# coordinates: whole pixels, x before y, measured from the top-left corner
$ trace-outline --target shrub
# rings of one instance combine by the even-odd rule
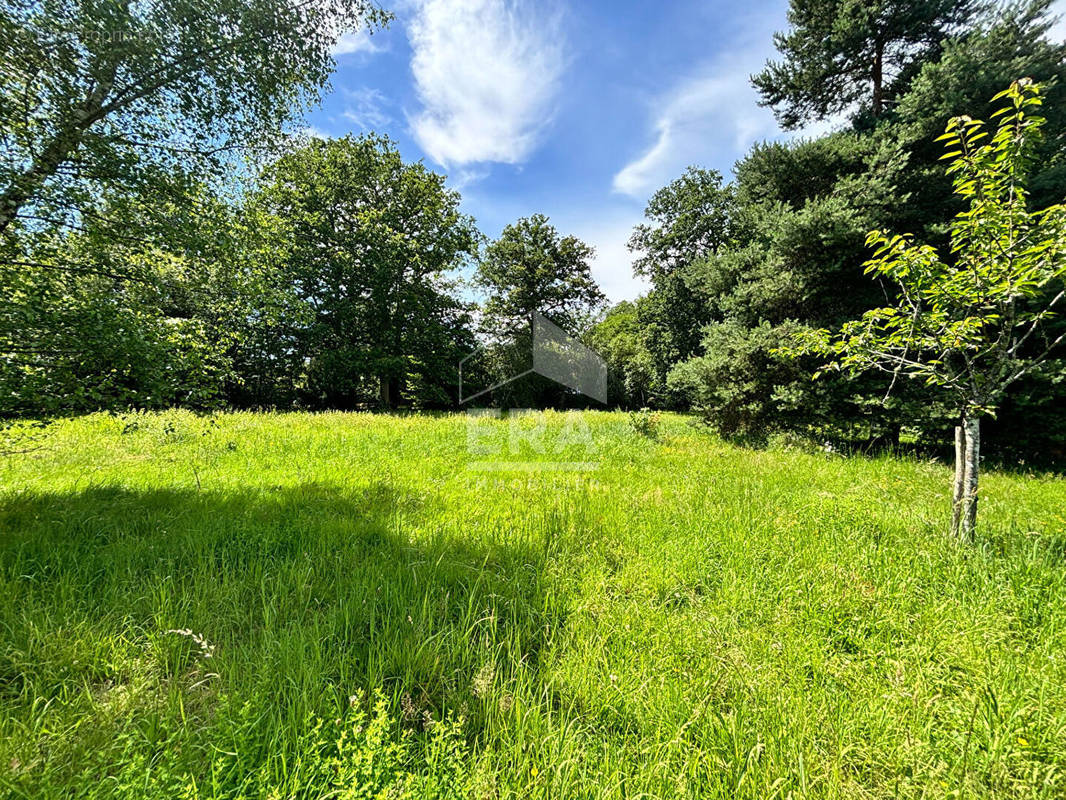
[[[646,407],[636,411],[629,412],[628,418],[630,426],[636,433],[654,439],[658,439],[661,421],[661,412],[657,411],[653,411]]]

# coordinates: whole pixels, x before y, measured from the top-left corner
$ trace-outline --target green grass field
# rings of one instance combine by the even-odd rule
[[[731,447],[680,417],[665,417],[658,439],[639,435],[622,413],[553,414],[469,425],[464,417],[230,413],[206,418],[175,412],[160,415],[90,416],[53,425],[29,452],[6,456],[0,469],[0,793],[17,797],[238,797],[713,798],[1066,797],[1066,480],[990,473],[983,485],[980,542],[969,549],[947,542],[949,469],[929,462]],[[523,462],[517,468],[489,468],[498,460]],[[559,461],[596,469],[559,469]]]

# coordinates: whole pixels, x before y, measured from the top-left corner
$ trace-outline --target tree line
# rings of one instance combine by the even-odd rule
[[[608,308],[590,273],[591,248],[538,215],[510,224],[494,243],[485,239],[441,174],[401,158],[394,143],[377,134],[324,140],[286,134],[328,83],[335,39],[347,29],[387,25],[388,14],[373,4],[348,0],[178,1],[166,4],[58,1],[6,4],[0,38],[7,59],[0,88],[0,277],[0,415],[40,416],[125,407],[454,408],[458,399],[458,361],[480,348],[484,384],[513,370],[523,323],[535,309],[597,349],[608,361],[610,406],[694,409],[725,434],[760,437],[778,428],[849,441],[897,442],[902,430],[943,442],[957,412],[917,382],[903,382],[887,396],[880,374],[839,370],[812,381],[820,356],[788,352],[797,336],[842,325],[898,298],[899,287],[866,269],[869,230],[908,231],[946,252],[953,219],[963,208],[936,139],[953,116],[992,114],[992,97],[1023,75],[1045,87],[1043,137],[1031,158],[1030,202],[1039,209],[1066,196],[1064,45],[1049,40],[1049,0],[991,7],[971,0],[910,1],[792,0],[788,31],[774,37],[780,56],[750,79],[785,130],[845,116],[833,133],[784,143],[758,143],[735,167],[733,180],[695,166],[654,194],[630,239],[634,270],[651,284],[643,297]],[[1063,362],[1053,359],[1009,387],[986,431],[986,443],[1014,456],[1066,452]],[[500,403],[572,402],[542,383],[497,396]]]
[[[894,302],[900,289],[882,275],[866,273],[868,232],[878,230],[912,232],[916,240],[948,253],[953,218],[967,203],[954,192],[940,137],[950,119],[963,115],[986,118],[1000,109],[992,98],[1022,76],[1043,86],[1043,135],[1027,163],[1030,207],[1041,209],[1066,197],[1066,115],[1063,44],[1049,40],[1049,3],[1041,1],[992,7],[959,0],[916,3],[792,0],[789,32],[775,38],[781,56],[752,80],[785,129],[797,129],[846,111],[849,119],[830,134],[789,143],[760,143],[738,162],[731,183],[712,170],[693,168],[654,195],[629,244],[637,256],[634,267],[652,283],[647,295],[612,308],[589,336],[609,360],[613,403],[697,409],[724,434],[760,438],[775,430],[799,431],[829,442],[896,443],[904,430],[931,444],[950,441],[958,411],[919,381],[898,381],[886,397],[890,378],[872,371],[835,370],[810,380],[823,363],[818,353],[795,358],[793,338],[861,318],[865,312]],[[1038,370],[1013,383],[986,424],[986,449],[1010,458],[1061,458],[1066,452],[1066,374],[1060,349]],[[1046,320],[1053,331],[1066,329],[1058,316]],[[1050,301],[1057,289],[1051,283],[1042,288]]]
[[[389,14],[362,0],[259,0],[255,3],[188,0],[164,4],[59,1],[5,5],[0,44],[9,58],[0,87],[0,123],[4,132],[0,173],[0,276],[5,299],[0,316],[0,415],[33,417],[126,407],[447,408],[457,405],[459,362],[487,331],[500,341],[478,369],[505,369],[505,335],[537,309],[576,333],[586,327],[604,301],[589,272],[590,247],[557,231],[542,215],[517,221],[490,244],[460,208],[460,195],[425,164],[405,162],[389,138],[372,134],[327,140],[288,133],[327,84],[333,63],[330,51],[343,31],[387,24]],[[472,300],[480,286],[490,297],[481,307]]]

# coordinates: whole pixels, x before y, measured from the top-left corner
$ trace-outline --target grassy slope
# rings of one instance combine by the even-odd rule
[[[384,689],[396,726],[411,730],[417,752],[426,720],[464,713],[470,793],[488,797],[1055,797],[1066,793],[1066,481],[990,474],[983,488],[981,546],[967,549],[945,543],[947,468],[885,457],[869,460],[733,448],[669,416],[659,443],[633,434],[622,414],[587,414],[596,453],[567,455],[600,464],[594,472],[473,473],[464,418],[235,414],[203,419],[176,412],[127,420],[98,415],[58,424],[37,451],[6,459],[0,471],[0,789],[30,796],[172,796],[179,783],[204,796],[294,791],[309,782],[307,719],[342,717],[355,690]],[[216,649],[209,659],[192,639],[168,629],[191,629]],[[550,437],[575,419],[549,414]],[[507,422],[489,429],[503,443]]]

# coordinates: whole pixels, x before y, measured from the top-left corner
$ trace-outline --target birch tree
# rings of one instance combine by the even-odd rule
[[[865,272],[894,281],[899,289],[896,304],[869,311],[834,334],[826,330],[805,333],[791,353],[820,352],[832,358],[826,367],[855,371],[878,370],[890,376],[889,394],[901,377],[922,381],[951,403],[957,414],[952,536],[971,541],[976,527],[979,487],[981,418],[994,415],[1009,387],[1023,377],[1050,365],[1066,335],[1063,326],[1050,324],[1066,303],[1066,206],[1057,204],[1036,212],[1028,209],[1026,179],[1044,120],[1035,113],[1042,103],[1040,86],[1022,78],[992,100],[1005,100],[994,132],[982,121],[962,116],[951,120],[940,140],[946,143],[955,194],[969,205],[952,222],[950,253],[946,256],[906,235],[873,230],[866,241],[876,250]]]
[[[0,236],[21,224],[34,228],[77,225],[101,194],[137,188],[146,194],[165,194],[169,186],[161,177],[180,167],[205,179],[208,173],[222,174],[226,166],[225,154],[235,148],[266,144],[327,82],[334,65],[331,51],[343,31],[384,23],[387,16],[370,0],[180,0],[142,3],[125,0],[9,0],[0,10]],[[124,220],[114,220],[116,234],[125,230]]]

